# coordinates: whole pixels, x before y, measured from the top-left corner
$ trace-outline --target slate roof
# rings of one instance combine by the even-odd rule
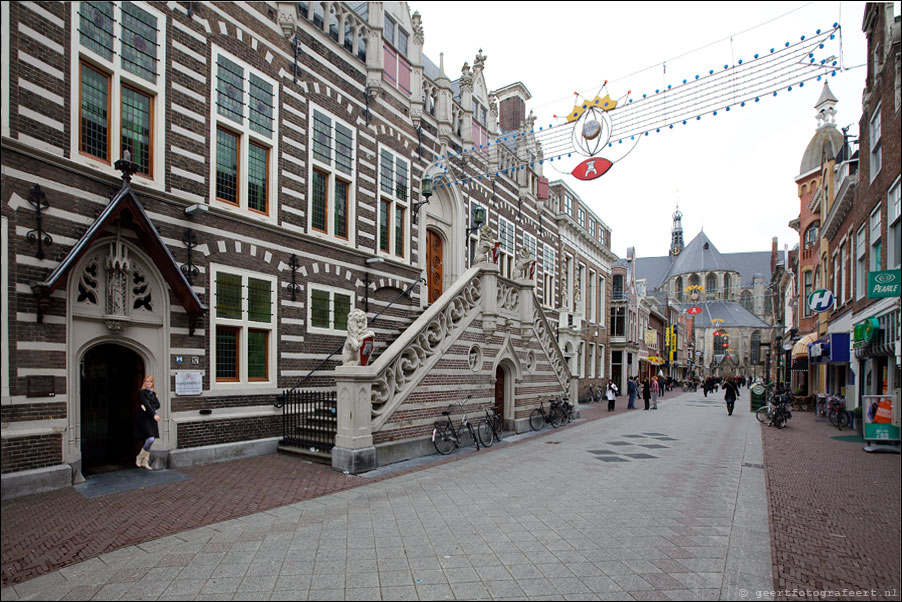
[[[695,327],[713,327],[712,320],[720,318],[724,322],[718,326],[724,329],[735,328],[770,328],[767,324],[744,307],[739,302],[721,301],[707,301],[709,302],[687,303],[681,306],[683,310],[693,306],[702,307],[702,313],[695,317]]]
[[[702,231],[690,242],[674,260],[671,268],[665,277],[695,272],[708,271],[738,271],[731,264],[724,255],[720,253],[704,232]]]

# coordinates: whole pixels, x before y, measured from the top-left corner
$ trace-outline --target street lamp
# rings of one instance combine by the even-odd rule
[[[416,222],[420,207],[428,203],[433,193],[433,182],[431,177],[426,172],[421,182],[420,191],[425,200],[413,202],[411,209],[413,221]]]
[[[478,204],[474,212],[473,221],[473,225],[466,230],[467,236],[471,235],[482,227],[486,220],[486,212],[485,208]]]

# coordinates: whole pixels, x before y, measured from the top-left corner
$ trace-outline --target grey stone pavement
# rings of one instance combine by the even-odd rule
[[[770,541],[760,427],[752,414],[739,411],[728,417],[722,400],[686,394],[661,400],[657,411],[636,410],[563,429],[485,453],[466,453],[460,459],[330,495],[128,547],[2,590],[2,600],[442,600],[465,599],[554,600],[766,599],[773,588]]]

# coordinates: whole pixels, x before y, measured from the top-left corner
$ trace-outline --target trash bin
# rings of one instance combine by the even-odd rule
[[[757,383],[751,387],[750,406],[750,411],[755,412],[767,403],[766,394],[766,389],[763,384]]]

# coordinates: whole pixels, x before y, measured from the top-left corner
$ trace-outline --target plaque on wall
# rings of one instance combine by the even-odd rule
[[[50,397],[55,396],[54,383],[54,377],[47,375],[30,375],[26,377],[27,387],[26,397]]]
[[[175,379],[176,395],[200,395],[203,391],[203,385],[202,372],[175,372]]]

